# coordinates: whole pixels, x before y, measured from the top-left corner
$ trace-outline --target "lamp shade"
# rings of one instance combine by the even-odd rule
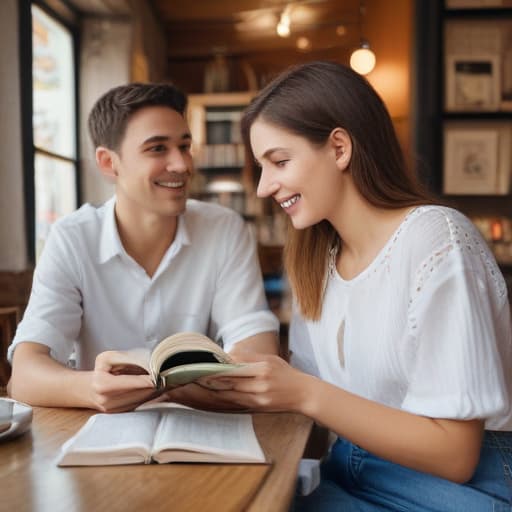
[[[375,55],[367,43],[363,43],[360,48],[354,51],[351,55],[350,60],[350,64],[351,68],[361,75],[365,75],[369,73],[374,69],[376,61]]]

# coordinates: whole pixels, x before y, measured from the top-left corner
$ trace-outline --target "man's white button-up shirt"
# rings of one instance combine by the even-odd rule
[[[104,350],[123,350],[143,346],[151,348],[162,339],[179,331],[195,331],[207,334],[224,345],[227,351],[238,341],[262,332],[279,330],[278,320],[267,308],[254,241],[240,216],[230,210],[216,205],[188,200],[186,212],[179,217],[176,235],[154,275],[150,277],[125,251],[119,237],[114,214],[115,197],[99,208],[85,205],[72,214],[56,222],[52,229],[35,272],[29,304],[7,354],[11,361],[16,344],[26,341],[37,342],[48,346],[54,358],[65,364],[74,351],[77,369],[92,369],[97,355]]]

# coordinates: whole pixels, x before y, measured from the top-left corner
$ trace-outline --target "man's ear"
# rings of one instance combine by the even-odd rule
[[[115,152],[105,147],[101,146],[96,148],[96,152],[95,154],[98,167],[105,178],[110,182],[115,182],[117,177],[117,172],[115,166],[115,162],[116,156]]]
[[[352,153],[352,144],[351,139],[347,131],[342,128],[338,127],[332,130],[329,136],[329,140],[335,152],[336,164],[341,171],[346,170],[350,162]]]

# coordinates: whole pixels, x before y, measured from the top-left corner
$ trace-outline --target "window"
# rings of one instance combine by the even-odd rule
[[[56,19],[48,14],[35,4],[31,6],[32,25],[32,98],[33,106],[32,123],[34,147],[34,173],[35,229],[35,258],[39,257],[51,225],[58,218],[75,210],[78,203],[78,187],[76,99],[74,38],[70,30]]]

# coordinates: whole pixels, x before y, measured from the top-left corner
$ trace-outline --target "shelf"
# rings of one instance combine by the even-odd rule
[[[444,11],[444,18],[449,19],[461,18],[464,19],[475,19],[480,20],[484,19],[503,18],[512,17],[512,7],[497,7],[495,8],[462,8],[452,9],[446,8]]]
[[[512,111],[445,111],[441,114],[444,120],[473,120],[477,121],[490,120],[501,120],[512,121]]]
[[[512,214],[512,195],[447,195],[440,195],[441,200],[445,203],[462,211],[467,215],[472,216],[511,216]]]
[[[239,175],[243,169],[243,167],[237,166],[221,166],[217,167],[198,167],[197,169],[203,173],[209,175],[221,175],[226,174],[235,175]]]

